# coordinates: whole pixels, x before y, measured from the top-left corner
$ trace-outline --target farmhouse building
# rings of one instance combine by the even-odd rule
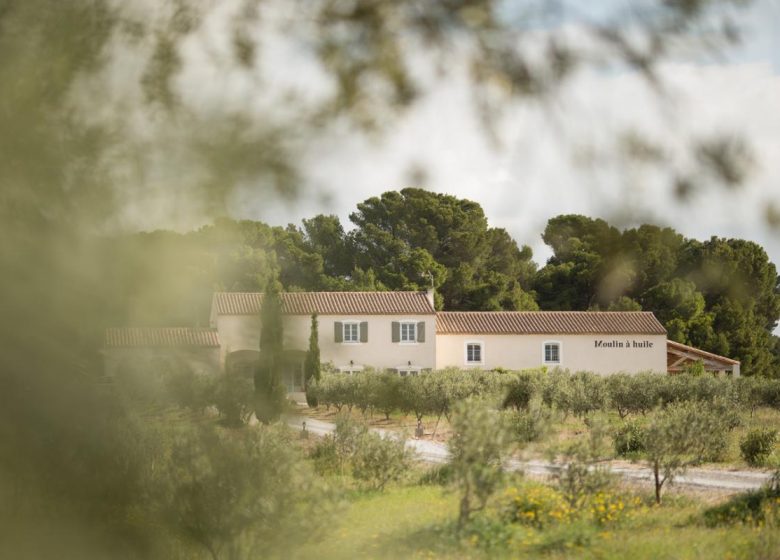
[[[692,362],[701,361],[707,370],[739,375],[739,362],[667,340],[665,328],[651,312],[540,311],[536,312],[435,312],[432,292],[313,292],[281,294],[285,348],[284,379],[290,392],[303,390],[303,363],[310,339],[312,314],[318,316],[318,339],[322,361],[344,372],[355,372],[370,367],[381,370],[392,370],[403,376],[446,367],[523,369],[544,366],[603,373],[651,371],[677,373]],[[260,319],[263,293],[218,292],[213,295],[209,329],[108,329],[106,336],[106,370],[110,374],[142,355],[156,357],[177,356],[199,371],[234,371],[253,368],[259,359]]]

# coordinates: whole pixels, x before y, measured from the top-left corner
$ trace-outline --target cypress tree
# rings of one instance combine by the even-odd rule
[[[255,396],[255,413],[258,420],[266,424],[277,419],[281,415],[286,397],[286,391],[282,381],[283,351],[283,339],[282,306],[280,294],[280,284],[275,278],[271,278],[268,283],[264,294],[261,312],[260,359],[254,378]]]
[[[316,313],[311,316],[311,326],[309,342],[309,346],[304,365],[304,370],[306,394],[307,405],[312,408],[318,405],[317,397],[310,389],[310,382],[320,380],[321,372],[320,351],[318,341],[318,324],[317,315]]]

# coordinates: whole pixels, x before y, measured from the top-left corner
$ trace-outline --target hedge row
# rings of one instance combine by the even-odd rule
[[[493,372],[468,371],[451,368],[433,372],[426,372],[413,376],[401,377],[394,373],[386,372],[382,373],[369,370],[353,374],[334,373],[324,374],[319,382],[310,385],[308,391],[322,405],[340,410],[356,408],[365,413],[380,412],[388,418],[395,410],[414,415],[420,421],[424,415],[444,416],[449,418],[454,403],[471,396],[499,395],[503,393],[510,378]]]
[[[603,376],[589,372],[570,373],[564,370],[527,370],[515,372],[449,369],[422,373],[416,376],[400,377],[396,374],[367,371],[351,375],[338,373],[325,374],[319,383],[310,386],[309,391],[323,405],[341,410],[357,408],[365,414],[379,412],[388,417],[396,411],[415,415],[419,421],[426,415],[449,417],[455,402],[473,396],[501,398],[505,408],[528,410],[531,402],[536,399],[562,413],[583,417],[596,410],[615,410],[622,419],[629,415],[645,414],[655,407],[680,402],[699,401],[711,403],[717,402],[753,412],[759,406],[780,407],[780,380],[683,375],[669,376],[656,373],[618,374]]]

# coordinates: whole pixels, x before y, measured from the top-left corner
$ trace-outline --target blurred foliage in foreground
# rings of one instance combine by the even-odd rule
[[[518,3],[519,12],[505,13],[492,0],[402,1],[209,2],[197,0],[118,2],[110,0],[0,0],[0,309],[3,319],[0,328],[0,555],[11,557],[176,557],[164,535],[173,531],[198,550],[229,549],[248,534],[255,535],[265,556],[273,554],[267,539],[301,507],[317,502],[297,493],[293,504],[281,492],[305,488],[292,479],[255,488],[247,481],[297,473],[277,436],[263,434],[203,436],[191,420],[182,420],[182,430],[194,433],[184,446],[166,446],[153,417],[140,415],[94,382],[101,369],[95,343],[104,324],[116,321],[114,282],[125,277],[123,269],[105,276],[105,245],[96,234],[132,226],[167,200],[171,221],[222,213],[229,195],[250,183],[259,197],[297,194],[300,190],[299,162],[306,142],[335,123],[376,131],[420,97],[426,81],[413,79],[411,54],[421,51],[442,62],[457,48],[465,51],[484,121],[494,121],[502,104],[518,97],[544,98],[581,64],[593,62],[632,68],[657,85],[654,65],[672,54],[675,45],[701,42],[700,37],[732,38],[726,0],[652,1],[645,11],[586,26],[596,45],[586,56],[554,34],[532,41],[541,57],[525,53],[516,39],[524,32],[523,22],[550,27],[533,2]],[[225,74],[196,78],[197,87],[181,88],[184,73],[209,65],[247,77],[251,92],[263,91],[263,39],[273,34],[290,38],[325,78],[325,95],[310,101],[306,91],[286,90],[258,105],[255,94],[237,102],[197,98],[209,82],[222,85]],[[183,465],[151,460],[155,449],[181,450]],[[168,489],[153,494],[160,507],[138,507],[160,476]],[[719,155],[730,150],[710,150],[727,179],[738,178]],[[135,294],[148,294],[155,287],[138,280]],[[291,518],[303,534],[305,514]],[[165,264],[148,258],[149,269]],[[221,490],[211,495],[206,480]]]

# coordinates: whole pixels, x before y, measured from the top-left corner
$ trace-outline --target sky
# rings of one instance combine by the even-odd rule
[[[549,217],[573,212],[603,218],[623,228],[646,222],[672,226],[685,235],[703,240],[713,235],[754,240],[765,246],[773,261],[780,264],[780,231],[772,231],[763,220],[767,203],[780,204],[780,0],[758,0],[737,19],[744,36],[741,45],[702,59],[681,56],[660,66],[667,92],[662,95],[650,90],[641,77],[631,72],[584,71],[564,87],[552,104],[542,107],[533,102],[519,103],[501,120],[500,145],[490,143],[475,113],[467,82],[457,71],[434,85],[423,99],[389,128],[379,140],[347,132],[329,134],[310,150],[303,166],[308,195],[292,203],[259,199],[250,184],[231,200],[231,214],[278,224],[294,223],[318,213],[335,213],[349,229],[348,216],[358,202],[386,191],[414,185],[480,202],[491,225],[506,228],[519,243],[532,246],[537,263],[543,264],[550,254],[540,236]],[[615,157],[615,138],[635,131],[666,148],[675,164],[686,170],[690,142],[718,133],[745,139],[752,149],[754,164],[744,186],[732,190],[713,185],[707,177],[698,177],[704,187],[685,204],[672,196],[668,172],[627,165]],[[281,48],[275,55],[272,44],[270,71],[284,67],[290,53]],[[423,184],[410,182],[410,169],[425,169]],[[584,16],[602,17],[597,7]],[[295,79],[307,81],[305,69]]]
[[[772,230],[765,219],[767,204],[780,209],[780,0],[755,0],[747,8],[734,12],[742,43],[704,55],[699,51],[681,51],[658,67],[662,91],[651,89],[642,77],[627,69],[590,67],[579,71],[555,95],[543,101],[523,99],[507,107],[495,131],[500,142],[492,142],[476,112],[465,59],[454,50],[442,59],[449,71],[443,76],[430,71],[428,61],[412,57],[414,72],[425,80],[426,93],[378,136],[367,136],[337,124],[307,141],[298,161],[303,195],[289,202],[268,196],[268,182],[250,178],[232,193],[227,210],[232,217],[261,220],[274,225],[298,224],[319,213],[337,214],[349,230],[349,215],[360,201],[411,185],[480,202],[491,226],[505,228],[520,245],[530,245],[540,266],[551,254],[540,238],[548,218],[568,212],[603,218],[621,228],[647,223],[670,226],[690,238],[707,239],[712,236],[743,238],[761,243],[775,263],[780,263],[780,230]],[[229,70],[232,44],[224,28],[236,3],[222,2],[181,52],[184,63],[174,85],[193,110],[209,114],[236,108],[256,112],[259,121],[292,106],[283,97],[290,92],[315,101],[329,92],[329,77],[301,47],[302,39],[268,27],[262,30],[258,74]],[[179,135],[188,133],[138,119],[138,144],[163,140],[153,159],[140,166],[142,175],[127,174],[133,195],[115,223],[131,229],[173,228],[187,231],[212,219],[192,205],[191,186],[203,178]],[[691,144],[715,136],[735,138],[748,144],[753,164],[740,188],[725,189],[693,164]],[[584,40],[583,22],[602,21],[651,0],[560,0],[565,14],[556,21],[522,31],[531,39],[549,32],[562,33],[573,41]],[[134,106],[130,97],[139,93],[131,85],[146,64],[138,49],[118,49],[119,56],[109,68],[109,89],[100,89],[102,104],[88,107],[92,114]],[[658,167],[625,160],[619,139],[638,136],[660,147],[668,162]],[[673,178],[682,171],[695,179],[700,188],[684,203],[672,195]],[[512,9],[535,0],[506,0],[507,17],[512,17]],[[270,13],[296,24],[296,13]]]

